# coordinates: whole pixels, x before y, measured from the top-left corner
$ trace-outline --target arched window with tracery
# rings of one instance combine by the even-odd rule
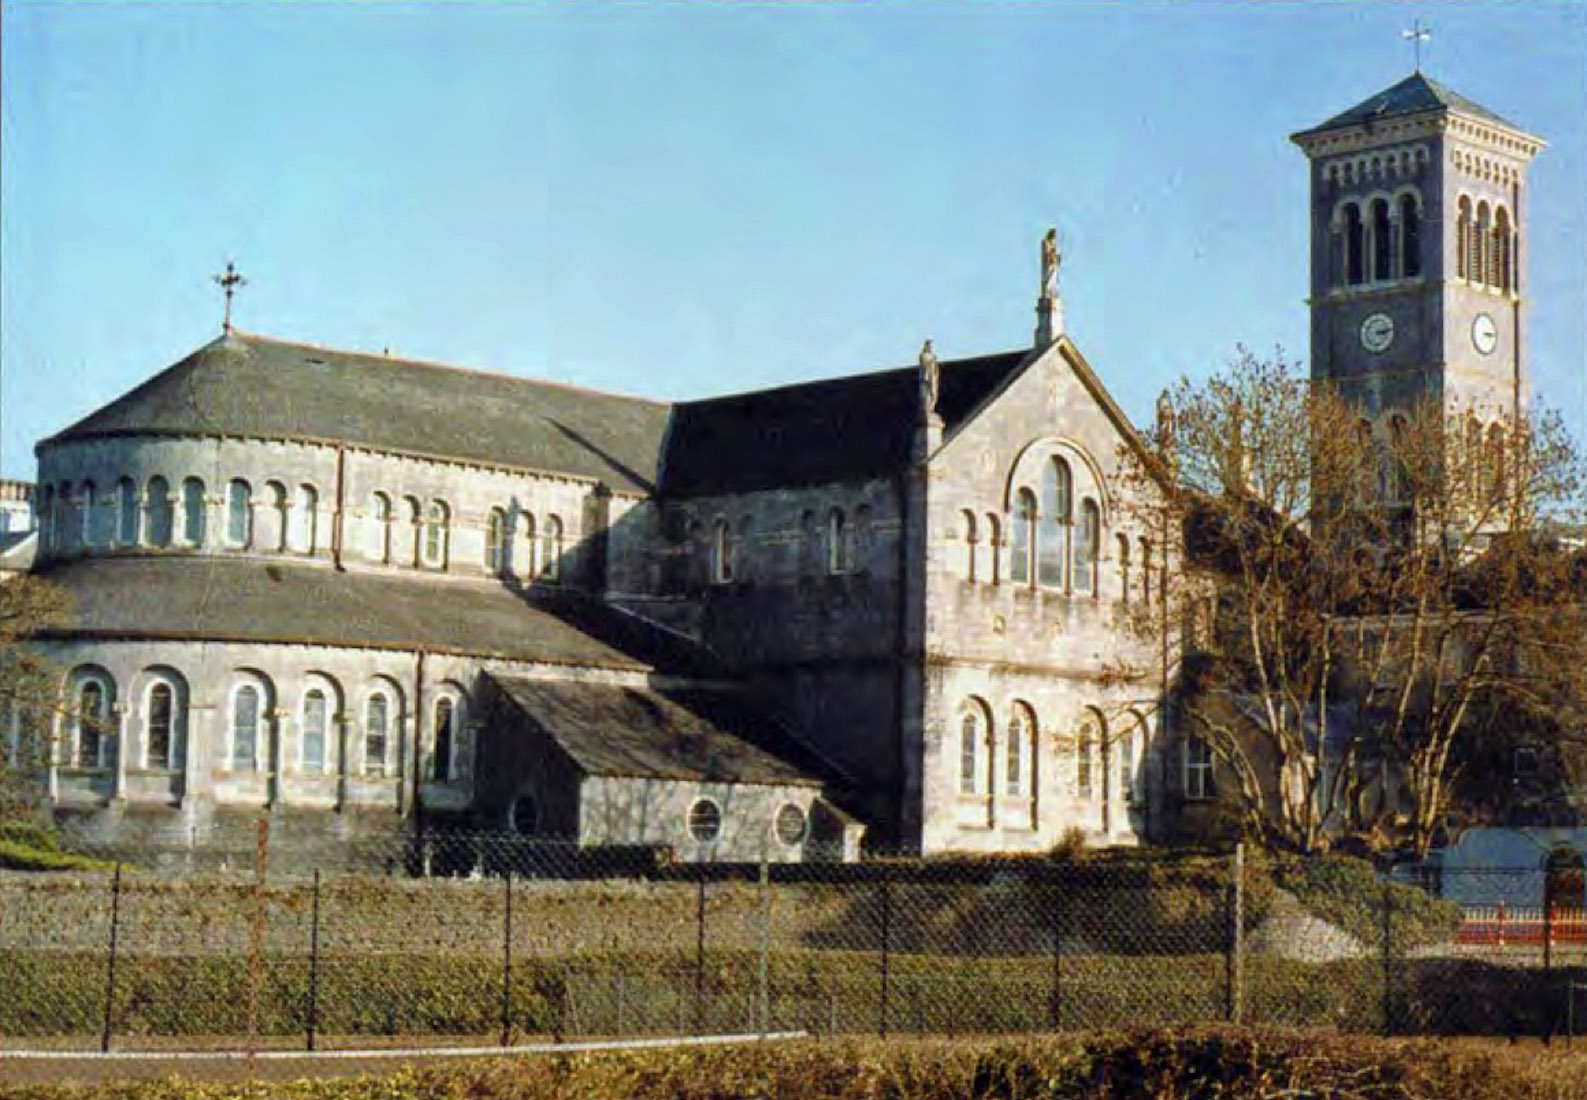
[[[1373,256],[1373,265],[1372,272],[1374,281],[1387,281],[1393,277],[1393,244],[1388,200],[1379,197],[1371,202],[1371,213]]]
[[[107,766],[113,753],[108,750],[114,745],[114,735],[110,725],[112,689],[108,681],[97,673],[77,675],[75,682],[70,717],[70,742],[74,747],[74,762],[82,768],[98,768]]]
[[[1060,457],[1055,457],[1044,467],[1042,508],[1038,552],[1039,583],[1044,587],[1063,589],[1069,585],[1069,561],[1073,511],[1073,481],[1069,464]]]
[[[1421,276],[1421,232],[1419,204],[1415,195],[1405,194],[1399,200],[1400,243],[1401,247],[1400,270],[1403,277],[1412,278]]]
[[[246,547],[251,544],[253,531],[253,518],[251,494],[251,487],[247,481],[240,479],[233,479],[229,484],[227,516],[227,542],[234,547]]]
[[[507,515],[505,509],[493,506],[488,514],[485,550],[485,566],[491,574],[499,576],[506,572]]]
[[[193,476],[183,480],[182,495],[183,525],[183,540],[186,545],[200,548],[205,543],[207,523],[204,481]]]
[[[440,500],[434,500],[429,504],[424,531],[424,543],[423,548],[424,564],[431,568],[438,569],[446,569],[449,546],[449,533],[450,510],[447,504]]]
[[[1098,578],[1097,560],[1101,537],[1100,508],[1094,500],[1087,498],[1082,501],[1075,555],[1075,590],[1081,594],[1097,596]]]
[[[963,577],[971,583],[977,582],[977,528],[975,512],[966,510],[961,512],[960,523],[963,540]]]
[[[1017,495],[1013,525],[1010,568],[1012,582],[1019,584],[1031,584],[1034,580],[1034,556],[1037,515],[1036,497],[1029,489],[1020,489]]]
[[[147,482],[145,508],[148,541],[153,547],[164,548],[170,545],[173,533],[173,508],[168,482],[162,476],[155,476]]]
[[[131,477],[123,477],[118,481],[116,503],[116,542],[118,546],[128,547],[137,545],[140,522],[136,485]]]
[[[553,514],[546,517],[542,533],[539,577],[547,581],[555,582],[560,579],[562,571],[563,541],[563,525],[559,516]]]
[[[372,493],[366,550],[369,560],[384,564],[390,564],[392,552],[392,539],[393,511],[391,498],[383,492]]]
[[[150,685],[147,696],[145,723],[145,765],[151,769],[170,769],[180,756],[178,697],[175,689],[171,683],[159,680]]]

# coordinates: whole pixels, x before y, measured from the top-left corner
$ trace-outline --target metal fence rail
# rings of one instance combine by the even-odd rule
[[[1535,869],[1485,873],[1483,883],[1443,884],[1443,893],[1511,898],[1498,906],[1459,906],[1351,863],[1227,857],[1184,859],[1146,853],[1093,855],[1072,859],[874,860],[857,864],[675,865],[649,851],[606,852],[483,834],[362,841],[330,870],[270,858],[264,830],[252,860],[173,861],[166,852],[48,872],[0,871],[0,1045],[69,1049],[336,1049],[391,1042],[469,1045],[621,1037],[800,1031],[819,1035],[1012,1033],[1125,1025],[1242,1021],[1400,1034],[1568,1034],[1587,1005],[1587,949],[1579,897],[1540,896],[1531,908],[1518,901],[1540,881]]]

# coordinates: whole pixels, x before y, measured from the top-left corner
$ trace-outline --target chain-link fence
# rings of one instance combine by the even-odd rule
[[[875,859],[855,864],[671,864],[660,851],[587,849],[499,836],[443,835],[365,840],[327,871],[270,858],[264,830],[253,859],[193,865],[156,854],[119,862],[61,857],[52,871],[0,871],[0,1044],[61,1049],[296,1046],[317,1049],[761,1032],[957,1035],[1229,1020],[1400,1034],[1558,1034],[1587,1023],[1587,936],[1579,881],[1562,886],[1535,870],[1491,871],[1420,883],[1380,875],[1358,861],[1175,857],[1142,851],[1059,858]]]

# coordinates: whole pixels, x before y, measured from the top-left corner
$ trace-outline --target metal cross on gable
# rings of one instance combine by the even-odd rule
[[[1413,23],[1413,27],[1403,32],[1401,37],[1413,43],[1415,71],[1420,73],[1420,55],[1423,42],[1430,40],[1431,36],[1431,26],[1423,26],[1421,21],[1418,17]]]
[[[247,280],[236,270],[233,262],[228,261],[224,274],[212,276],[214,282],[224,289],[225,303],[223,326],[223,333],[230,334],[232,330],[231,317],[233,296],[237,288],[247,284]]]

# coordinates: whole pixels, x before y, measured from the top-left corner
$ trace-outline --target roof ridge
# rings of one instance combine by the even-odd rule
[[[907,365],[896,367],[880,368],[863,372],[839,374],[761,388],[740,390],[712,396],[676,402],[680,406],[697,406],[740,398],[766,396],[811,387],[837,383],[873,380],[918,370],[917,366]],[[939,369],[980,363],[1011,356],[1028,354],[1029,349],[986,353],[939,361]]]
[[[502,370],[454,364],[435,360],[414,358],[336,347],[331,345],[284,339],[259,333],[247,332],[234,327],[231,335],[255,342],[273,344],[280,347],[323,352],[354,358],[495,379],[515,383],[524,383],[560,389],[575,393],[640,402],[663,408],[669,408],[673,403],[659,399],[578,385],[554,379],[513,374]],[[212,346],[207,343],[197,351]]]

